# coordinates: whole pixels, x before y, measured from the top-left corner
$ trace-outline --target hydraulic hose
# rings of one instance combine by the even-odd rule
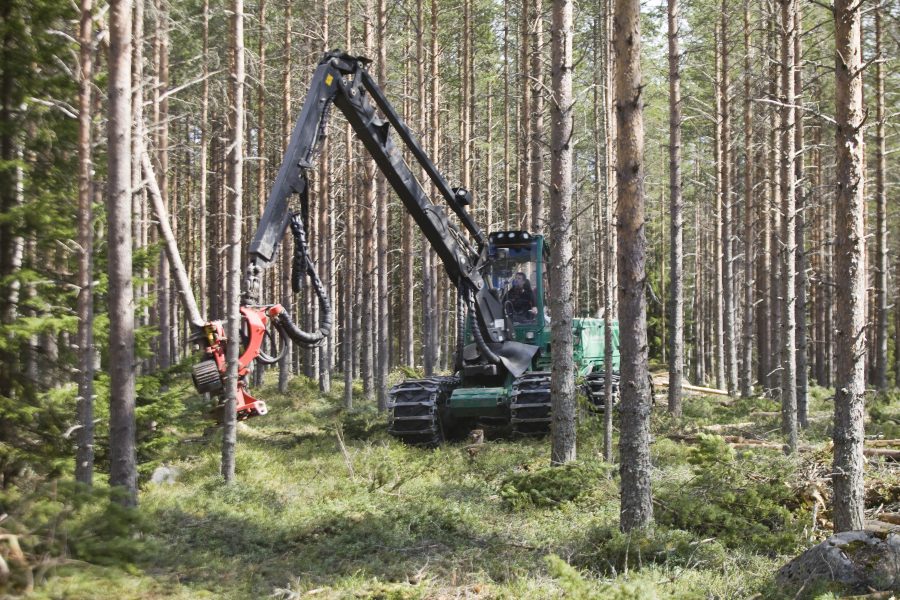
[[[457,299],[457,316],[456,323],[457,341],[455,366],[457,371],[461,371],[464,364],[464,359],[463,352],[465,344],[465,325],[467,317],[467,308],[465,296],[462,290],[458,290]]]
[[[318,299],[322,316],[318,330],[313,332],[308,332],[301,329],[294,323],[286,311],[279,312],[274,319],[275,325],[281,333],[292,340],[296,344],[307,347],[313,347],[321,345],[329,335],[332,327],[333,317],[329,296],[320,279],[313,263],[309,256],[303,215],[299,212],[293,214],[290,221],[290,226],[295,245],[292,266],[292,275],[291,279],[293,292],[297,293],[301,290],[303,278],[308,276]]]

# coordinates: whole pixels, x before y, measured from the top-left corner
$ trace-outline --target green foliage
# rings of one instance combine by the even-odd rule
[[[692,449],[689,461],[693,468],[693,477],[686,484],[664,488],[659,491],[656,518],[661,525],[692,531],[703,537],[713,537],[729,548],[748,547],[767,553],[791,553],[801,545],[803,525],[809,521],[804,509],[790,510],[797,505],[789,483],[794,473],[792,463],[785,457],[745,452],[739,456],[720,436],[701,435],[699,443]]]
[[[700,540],[690,532],[662,527],[649,528],[626,533],[621,532],[616,526],[602,526],[594,528],[587,534],[583,550],[579,557],[579,564],[589,568],[593,571],[613,575],[633,569],[641,569],[646,565],[655,564],[688,568],[721,568],[726,559],[726,550],[718,541],[710,539]]]
[[[558,556],[551,554],[544,558],[549,572],[563,591],[564,597],[576,600],[589,600],[597,598],[603,598],[613,600],[652,600],[658,597],[654,587],[645,582],[640,581],[632,582],[618,582],[611,585],[598,585],[589,581],[576,569]]]
[[[135,535],[148,524],[138,510],[125,507],[118,503],[115,493],[104,486],[91,488],[66,480],[52,480],[38,483],[32,487],[13,487],[0,492],[0,513],[8,514],[0,526],[0,530],[16,535],[28,556],[69,557],[92,562],[96,564],[126,566],[146,555],[150,549],[146,541]]]
[[[564,560],[556,555],[552,554],[545,557],[545,561],[549,572],[563,590],[566,597],[575,600],[587,600],[593,597],[591,587],[577,570]]]
[[[564,465],[543,467],[532,470],[523,470],[509,474],[501,482],[499,494],[507,508],[515,510],[530,507],[545,507],[556,506],[563,502],[575,500],[596,486],[602,480],[607,478],[611,469],[610,465],[594,461],[568,463]]]

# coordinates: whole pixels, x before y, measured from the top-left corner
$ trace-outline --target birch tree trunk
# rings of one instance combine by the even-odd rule
[[[131,0],[113,0],[110,5],[109,34],[108,141],[108,181],[107,204],[108,239],[108,297],[110,356],[109,374],[110,378],[110,485],[124,489],[123,504],[134,506],[137,502],[137,479],[135,437],[135,398],[134,309],[132,278],[131,128],[132,124],[131,97],[132,7]]]
[[[836,300],[841,309],[837,311],[835,354],[837,369],[833,439],[834,443],[833,479],[835,531],[859,530],[864,527],[863,450],[864,433],[865,351],[865,302],[864,151],[862,127],[864,120],[862,73],[861,10],[859,3],[849,0],[836,0],[834,4],[835,36],[835,76],[837,185],[835,207],[835,278]]]
[[[646,243],[644,225],[644,159],[643,155],[642,82],[640,62],[640,4],[638,0],[616,0],[614,13],[615,77],[617,132],[617,154],[616,169],[618,198],[617,215],[621,373],[620,444],[621,499],[620,524],[624,532],[648,526],[652,520],[650,477],[650,434],[649,421],[652,398],[649,389],[645,286]]]
[[[243,198],[243,154],[245,73],[244,68],[244,27],[243,0],[233,0],[232,7],[231,31],[233,42],[231,129],[232,135],[230,153],[229,185],[226,293],[227,337],[229,341],[226,348],[225,400],[223,410],[222,474],[226,482],[233,482],[235,475],[236,431],[236,407],[240,345],[231,341],[240,339],[241,321],[240,307],[241,241]]]
[[[554,100],[551,104],[551,143],[550,234],[554,244],[554,254],[550,269],[552,360],[551,389],[552,411],[552,437],[551,464],[563,464],[576,459],[575,382],[573,323],[574,313],[573,285],[572,182],[573,160],[572,136],[574,99],[572,94],[573,14],[573,0],[554,0],[552,11],[551,46],[552,58],[552,88]]]

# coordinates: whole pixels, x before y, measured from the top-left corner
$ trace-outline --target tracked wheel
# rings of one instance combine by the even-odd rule
[[[208,393],[214,396],[222,395],[224,389],[221,375],[214,360],[203,360],[192,367],[192,377],[195,387],[199,393],[203,394]]]
[[[550,378],[550,372],[542,371],[527,373],[514,380],[510,395],[510,420],[514,434],[525,436],[543,436],[550,433],[552,416],[551,411]]]
[[[590,373],[585,377],[584,388],[590,410],[597,413],[604,413],[606,408],[605,393],[605,387],[606,381],[605,372],[600,371]],[[619,393],[619,374],[613,372],[612,377],[612,398],[613,408],[618,403]]]
[[[391,388],[389,392],[389,421],[388,432],[394,437],[410,445],[429,447],[436,447],[444,440],[444,434],[440,411],[446,406],[453,391],[460,383],[460,378],[452,376],[436,376],[419,379],[406,380]]]

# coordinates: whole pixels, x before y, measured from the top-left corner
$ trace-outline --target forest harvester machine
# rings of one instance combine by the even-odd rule
[[[469,190],[450,186],[366,69],[369,60],[334,51],[325,53],[315,71],[299,117],[251,245],[241,308],[244,334],[238,382],[238,418],[265,414],[265,404],[249,395],[247,378],[252,360],[270,363],[278,359],[263,352],[265,336],[274,338],[273,329],[299,346],[317,346],[331,333],[332,309],[307,248],[308,204],[308,172],[324,137],[331,106],[338,107],[441,261],[457,293],[457,343],[454,374],[404,380],[389,391],[389,433],[411,444],[435,445],[443,441],[446,429],[487,421],[511,426],[514,432],[527,435],[548,433],[551,420],[550,385],[551,346],[548,310],[550,253],[544,237],[524,231],[501,231],[485,235],[466,210],[472,199]],[[261,304],[261,272],[273,263],[277,248],[289,227],[294,239],[292,283],[296,293],[307,276],[319,301],[321,319],[317,331],[301,331],[282,306]],[[576,368],[592,406],[604,409],[605,362],[604,320],[593,318],[574,318]],[[205,348],[203,360],[193,368],[195,385],[200,392],[221,396],[224,390],[226,341],[221,322],[208,322],[199,331],[197,338]],[[450,221],[444,208],[431,200],[393,140],[394,131],[419,170],[426,175],[462,227]],[[617,324],[612,321],[610,354],[615,388],[619,363]]]

